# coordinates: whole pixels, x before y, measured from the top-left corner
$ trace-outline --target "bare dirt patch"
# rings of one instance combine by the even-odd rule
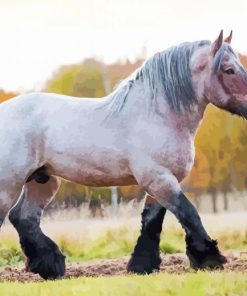
[[[66,274],[65,278],[75,278],[83,276],[92,277],[115,275],[127,275],[126,267],[129,257],[123,257],[125,258],[114,259],[98,260],[93,262],[87,263],[68,263],[67,265]],[[190,269],[187,257],[183,254],[176,254],[172,255],[162,255],[162,262],[160,272],[164,272],[176,274],[181,274],[187,272],[194,272]],[[31,273],[27,272],[22,268],[6,267],[0,270],[0,281],[4,281],[6,280],[10,281],[31,282],[35,282],[44,281],[38,275]],[[228,261],[224,267],[224,271],[247,272],[247,252],[242,252],[238,253],[229,253],[227,257]]]

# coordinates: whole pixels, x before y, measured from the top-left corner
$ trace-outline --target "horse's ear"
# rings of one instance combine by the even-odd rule
[[[224,39],[224,43],[225,42],[229,44],[231,44],[232,36],[233,31],[231,29],[230,35]]]
[[[223,31],[222,29],[217,39],[213,42],[211,52],[214,57],[217,51],[218,51],[221,46],[223,42]]]

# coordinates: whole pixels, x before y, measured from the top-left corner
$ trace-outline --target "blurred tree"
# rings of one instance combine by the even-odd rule
[[[244,158],[244,151],[246,151],[245,140],[247,145],[247,135],[241,136],[243,133],[243,123],[242,119],[222,111],[211,105],[209,105],[205,113],[204,118],[195,140],[196,152],[195,164],[187,181],[191,189],[191,190],[199,194],[206,192],[211,193],[213,212],[217,212],[217,193],[222,191],[224,198],[224,209],[228,210],[228,203],[227,194],[234,188],[238,188],[239,190],[243,190],[247,184],[245,184],[246,174],[246,166]]]
[[[92,59],[86,59],[82,64],[63,67],[60,68],[52,79],[47,83],[46,90],[51,92],[80,97],[88,97],[92,98],[96,97],[101,97],[105,95],[105,91],[103,81],[101,67],[102,69],[102,64]]]
[[[182,187],[184,191],[188,193],[188,195],[192,198],[195,203],[198,210],[200,209],[200,201],[199,197],[204,193],[206,193],[209,186],[210,179],[209,164],[207,156],[204,154],[202,150],[198,149],[197,148],[196,155],[194,165],[189,175],[182,183]]]
[[[137,199],[139,201],[143,199],[145,195],[145,193],[143,189],[139,186],[121,186],[123,187],[119,187],[119,194],[122,198],[123,202],[127,202],[133,199]]]
[[[0,92],[0,103],[5,101],[18,95],[17,93],[13,92],[5,92],[5,91],[1,89]]]
[[[207,183],[205,183],[205,190],[210,193],[212,198],[213,212],[217,212],[217,190],[219,186],[221,176],[219,171],[220,143],[222,135],[219,128],[221,124],[221,115],[218,110],[214,107],[210,105],[205,112],[204,119],[201,126],[196,138],[195,142],[197,149],[196,161],[199,168],[199,162],[201,162],[200,155],[204,155],[207,157],[208,169],[208,173],[209,179]]]
[[[247,68],[247,55],[243,55],[239,54],[239,56],[240,60],[243,65],[246,70]]]

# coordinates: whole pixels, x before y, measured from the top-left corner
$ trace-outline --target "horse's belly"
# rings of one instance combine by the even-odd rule
[[[69,181],[88,186],[102,187],[105,186],[118,186],[133,185],[138,184],[133,176],[134,175],[114,175],[97,170],[92,169],[90,170],[80,169],[82,170],[72,171],[69,170],[65,171],[61,171],[57,170],[55,173],[56,175]]]
[[[89,186],[116,186],[133,185],[137,183],[134,177],[131,173],[129,169],[126,161],[120,158],[115,158],[114,155],[105,153],[105,154],[101,156],[97,155],[83,155],[80,157],[76,157],[72,155],[67,155],[61,158],[54,157],[52,161],[50,161],[52,173],[56,175],[69,181]]]
[[[114,177],[107,175],[96,173],[89,174],[88,172],[84,172],[80,175],[74,176],[59,176],[69,181],[88,186],[100,187],[109,186],[121,186],[132,185],[136,185],[137,183],[134,177],[130,175],[128,176],[124,176]]]

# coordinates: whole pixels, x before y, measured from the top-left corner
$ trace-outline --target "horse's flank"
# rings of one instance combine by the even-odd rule
[[[123,144],[124,138],[118,137],[120,127],[120,123],[112,118],[112,128],[110,128],[108,122],[104,124],[105,120],[105,108],[99,108],[104,101],[97,100],[73,98],[54,94],[37,93],[21,96],[10,102],[0,106],[2,115],[0,119],[1,125],[0,133],[6,144],[10,145],[9,151],[13,153],[12,149],[22,149],[21,158],[30,160],[30,165],[24,177],[38,167],[45,165],[50,168],[51,173],[72,181],[88,185],[101,186],[125,182],[132,183],[136,182],[130,176],[125,156],[126,152]],[[11,126],[16,132],[12,133],[1,124],[8,121]],[[15,171],[20,173],[19,179],[23,179],[21,172],[22,161],[19,159],[16,164],[20,163],[20,168]],[[120,133],[124,136],[124,125]]]

